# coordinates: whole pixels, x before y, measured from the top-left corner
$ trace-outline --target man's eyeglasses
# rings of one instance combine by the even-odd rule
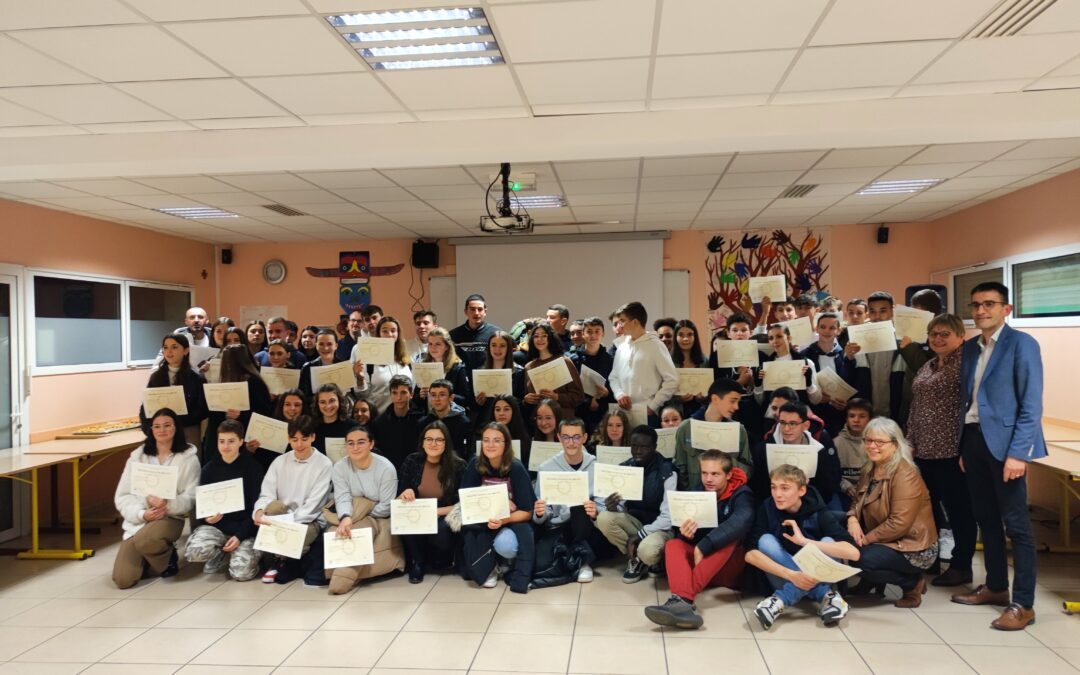
[[[799,421],[779,421],[778,423],[781,427],[790,428],[794,428],[800,426],[805,422]]]
[[[1004,305],[1008,303],[997,301],[986,300],[988,301],[976,302],[972,302],[967,305],[974,312],[980,308],[990,311],[997,305]]]
[[[559,436],[560,441],[567,443],[571,442],[576,443],[581,442],[584,438],[584,436],[580,434],[570,435],[563,434]]]

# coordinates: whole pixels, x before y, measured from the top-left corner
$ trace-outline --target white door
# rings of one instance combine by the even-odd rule
[[[23,381],[24,370],[20,307],[22,268],[0,264],[0,450],[27,443],[28,439],[27,421],[24,416],[27,409]],[[23,535],[23,508],[25,500],[21,484],[5,478],[0,480],[0,542]]]

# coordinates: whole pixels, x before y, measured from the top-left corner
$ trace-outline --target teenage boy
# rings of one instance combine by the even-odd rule
[[[449,332],[450,336],[460,357],[470,369],[481,368],[485,359],[487,343],[490,337],[501,329],[497,326],[486,322],[487,309],[485,299],[481,294],[473,293],[466,298],[464,310],[466,321]]]
[[[713,368],[714,380],[725,378],[735,380],[742,388],[742,397],[734,419],[743,424],[751,438],[759,438],[764,432],[761,421],[762,413],[761,408],[753,394],[757,367],[746,366],[735,368],[726,367],[722,368],[718,366],[718,357],[715,345],[723,337],[714,337],[712,352],[709,357],[708,366]],[[754,331],[752,319],[747,314],[735,313],[728,318],[726,328],[726,338],[735,341],[744,341],[753,339]]]
[[[659,339],[670,352],[672,349],[675,339],[675,332],[677,321],[671,317],[665,317],[653,321],[653,330]]]
[[[634,301],[621,306],[616,312],[616,316],[621,320],[627,340],[619,347],[615,355],[610,380],[612,392],[621,409],[629,411],[635,403],[646,405],[650,426],[659,427],[658,414],[663,404],[673,396],[678,386],[678,374],[668,350],[655,334],[646,332],[647,311],[640,302]]]
[[[910,389],[905,397],[904,387],[906,364],[897,349],[860,355],[860,346],[855,342],[849,341],[844,350],[848,381],[859,393],[860,397],[868,399],[872,405],[876,416],[888,416],[904,427],[910,403]],[[894,301],[892,295],[882,290],[868,296],[868,318],[871,323],[892,322]]]
[[[361,313],[364,324],[362,334],[365,337],[377,337],[376,329],[379,321],[383,318],[384,313],[380,306],[371,304],[364,308]]]
[[[621,552],[628,555],[627,566],[622,578],[624,583],[634,583],[647,576],[650,567],[658,565],[662,558],[666,542],[672,538],[670,518],[665,498],[666,492],[677,490],[676,473],[671,461],[657,453],[657,432],[646,425],[638,425],[629,435],[631,458],[622,463],[623,466],[634,466],[643,468],[643,495],[641,500],[626,501],[617,492],[605,498],[605,510],[599,513],[596,520],[596,526],[607,540]]]
[[[437,315],[431,310],[424,309],[417,311],[413,315],[416,339],[408,341],[407,348],[410,358],[412,362],[421,362],[426,354],[428,339],[431,329],[437,327]]]
[[[609,404],[615,402],[610,390],[609,378],[613,364],[613,356],[602,344],[604,333],[604,323],[599,317],[593,316],[584,320],[584,336],[585,342],[578,359],[579,368],[586,366],[605,378],[599,398],[595,398],[586,394],[577,408],[578,416],[585,422],[587,432],[591,434],[608,409]]]
[[[866,322],[868,311],[867,300],[860,298],[853,298],[847,304],[845,308],[845,313],[846,325],[860,325]]]
[[[608,315],[608,320],[612,325],[614,338],[612,344],[608,349],[609,354],[613,357],[616,353],[618,347],[627,339],[624,333],[622,320],[613,312]]]
[[[242,451],[245,427],[236,420],[227,419],[218,426],[217,435],[218,455],[201,469],[200,485],[209,485],[237,479],[242,481],[245,509],[226,514],[217,513],[204,519],[192,532],[185,548],[185,556],[189,562],[203,562],[205,574],[215,574],[227,568],[230,577],[238,581],[247,581],[257,576],[261,552],[253,549],[257,529],[249,514],[259,496],[264,476],[264,468],[248,451]]]
[[[806,348],[803,353],[803,357],[813,361],[819,373],[826,369],[832,370],[847,381],[847,362],[843,356],[843,349],[837,340],[842,330],[841,316],[833,313],[822,313],[817,315],[816,325],[818,340]],[[845,403],[834,400],[822,391],[820,402],[811,406],[813,412],[823,420],[827,431],[834,436],[838,433],[845,423],[843,411]]]
[[[389,382],[389,389],[391,405],[372,422],[372,431],[377,443],[377,451],[384,456],[399,470],[406,456],[417,450],[419,433],[422,428],[419,423],[425,414],[411,406],[413,382],[406,375],[394,375]]]
[[[796,299],[789,297],[782,299],[778,304],[774,305],[778,322],[792,320],[800,317],[796,307]]]
[[[585,472],[588,477],[589,497],[581,506],[547,505],[546,495],[541,494],[539,476],[534,485],[534,490],[539,497],[534,504],[533,523],[549,530],[559,530],[567,543],[573,548],[580,547],[586,549],[585,562],[579,570],[576,580],[581,584],[593,581],[592,561],[610,548],[601,532],[593,524],[606,505],[593,499],[593,471],[596,461],[594,456],[584,451],[584,444],[587,439],[584,424],[581,419],[571,418],[560,421],[558,428],[558,438],[564,450],[539,466],[539,472]]]
[[[815,295],[809,293],[805,293],[798,296],[795,300],[795,307],[796,317],[808,317],[812,326],[816,324],[816,317],[820,309],[821,304]]]
[[[428,391],[428,401],[430,412],[421,418],[416,428],[418,432],[434,421],[441,421],[448,427],[453,440],[454,448],[462,459],[467,461],[475,455],[475,450],[472,446],[472,424],[466,413],[465,409],[453,400],[454,392],[453,385],[449,380],[443,379],[433,381]]]
[[[568,327],[568,332],[572,346],[571,350],[576,353],[580,353],[584,348],[585,344],[584,331],[584,321],[579,319],[571,322]]]
[[[823,428],[812,434],[808,407],[803,402],[787,402],[779,409],[776,425],[763,442],[759,443],[753,450],[753,464],[761,469],[752,484],[756,496],[761,502],[769,496],[767,444],[808,445],[817,449],[817,465],[815,475],[810,484],[817,490],[825,504],[835,510],[840,510],[841,465],[832,439]]]
[[[834,440],[841,466],[841,505],[846,512],[856,495],[855,489],[858,483],[862,469],[869,460],[863,446],[862,434],[867,424],[874,416],[872,407],[867,400],[859,398],[853,398],[848,401],[844,411],[846,423]]]
[[[274,526],[268,516],[290,514],[294,522],[307,525],[302,557],[297,561],[278,558],[261,578],[264,583],[287,583],[303,573],[305,585],[326,586],[320,533],[326,525],[321,510],[330,498],[332,462],[325,454],[316,451],[314,444],[317,426],[315,419],[307,415],[302,415],[289,422],[288,431],[291,450],[278,457],[270,466],[262,482],[259,496],[255,503],[252,518],[256,526]]]
[[[806,596],[819,603],[819,616],[823,624],[831,625],[841,620],[848,612],[848,604],[830,584],[822,582],[801,571],[792,558],[804,545],[813,544],[829,557],[847,560],[859,560],[859,551],[850,541],[850,536],[812,490],[808,492],[806,475],[801,469],[787,464],[776,467],[770,474],[770,496],[758,510],[753,530],[748,539],[753,549],[746,554],[746,562],[764,572],[775,592],[756,605],[754,613],[765,630],[769,629],[784,610],[795,605]]]
[[[546,320],[559,338],[563,345],[563,351],[568,354],[574,347],[569,331],[567,329],[570,319],[570,311],[565,305],[559,304],[553,304],[547,308],[545,316]]]
[[[665,604],[645,608],[646,618],[659,625],[690,629],[698,628],[704,623],[694,604],[697,594],[709,587],[720,586],[738,590],[744,565],[743,541],[751,529],[754,519],[754,501],[752,493],[746,486],[746,476],[741,469],[733,467],[731,457],[713,448],[703,453],[700,459],[700,483],[694,486],[693,491],[715,492],[718,521],[717,528],[702,528],[692,518],[674,525],[673,538],[665,545],[665,563],[671,595]]]
[[[707,390],[708,405],[698,410],[688,419],[681,421],[676,432],[674,464],[678,475],[678,485],[680,490],[687,490],[700,483],[700,458],[707,450],[693,447],[691,428],[692,419],[714,422],[730,422],[738,410],[742,394],[742,388],[736,381],[724,378],[713,382]],[[739,451],[733,454],[732,459],[747,479],[752,475],[754,466],[749,440],[745,427],[739,426]]]

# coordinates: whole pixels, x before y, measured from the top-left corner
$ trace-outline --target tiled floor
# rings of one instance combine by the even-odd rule
[[[1080,672],[1080,617],[1062,614],[1062,599],[1080,600],[1080,557],[1041,555],[1037,623],[1022,633],[1001,633],[988,628],[995,610],[951,604],[946,591],[931,588],[919,610],[899,610],[886,603],[857,600],[840,627],[822,628],[809,605],[787,612],[769,632],[763,632],[751,613],[756,600],[718,589],[698,598],[706,626],[697,632],[663,631],[643,618],[643,606],[667,599],[666,584],[652,580],[624,586],[617,566],[600,567],[594,583],[512,594],[503,587],[483,590],[452,576],[429,576],[422,585],[409,585],[403,576],[362,586],[345,596],[330,597],[324,589],[234,582],[202,575],[199,566],[186,567],[176,579],[144,581],[129,591],[115,590],[109,578],[116,544],[103,546],[92,560],[73,562],[42,562],[0,557],[0,673],[230,673],[395,673],[604,673],[634,675],[728,672],[749,675],[757,673],[906,673],[931,674],[994,673],[1053,675]],[[112,530],[101,540],[116,541]]]

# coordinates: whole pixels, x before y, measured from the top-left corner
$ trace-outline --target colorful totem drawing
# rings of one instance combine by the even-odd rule
[[[363,309],[371,303],[371,293],[370,278],[374,276],[386,276],[395,274],[403,269],[404,264],[381,267],[371,267],[369,252],[339,252],[339,266],[335,268],[320,268],[306,267],[306,271],[313,277],[334,277],[339,279],[338,298],[339,305],[346,314]]]
[[[727,317],[736,312],[748,314],[757,322],[762,312],[761,305],[752,303],[748,293],[749,278],[780,275],[786,276],[789,297],[811,292],[821,298],[827,297],[830,280],[826,233],[806,228],[797,228],[792,230],[724,232],[717,233],[708,240],[705,264],[708,288],[708,318],[710,329],[715,332],[726,325]]]

